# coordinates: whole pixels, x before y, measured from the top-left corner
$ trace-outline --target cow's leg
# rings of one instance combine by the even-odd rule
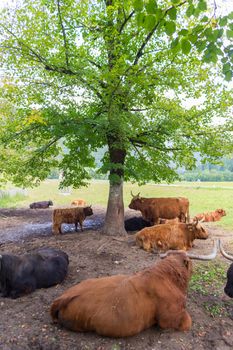
[[[81,219],[79,222],[81,229],[82,233],[83,231],[83,224],[82,226],[83,222]]]
[[[35,278],[31,277],[27,277],[23,279],[21,278],[16,279],[16,280],[12,289],[9,295],[10,297],[14,299],[26,294],[32,293],[36,288],[36,282]]]
[[[158,323],[161,328],[168,329],[176,329],[182,331],[186,331],[190,330],[192,325],[192,321],[190,316],[186,310],[182,306],[180,302],[175,302],[175,300],[172,304],[168,305],[164,300],[164,308],[160,310],[159,316]]]
[[[180,222],[185,223],[186,223],[186,215],[183,213],[181,213],[179,217]]]
[[[57,224],[54,224],[53,227],[53,232],[56,236],[57,235],[60,233],[61,235],[61,225]]]
[[[186,310],[184,310],[183,313],[180,318],[180,323],[177,328],[178,330],[183,331],[187,331],[191,329],[192,324],[192,320],[190,316]]]
[[[77,233],[78,229],[77,231],[78,223],[79,222],[75,222],[75,230]]]
[[[146,240],[139,241],[139,246],[141,247],[148,252],[150,252],[152,248],[151,243],[148,239],[144,239]]]

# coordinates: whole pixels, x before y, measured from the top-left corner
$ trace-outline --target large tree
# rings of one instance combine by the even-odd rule
[[[195,167],[195,152],[199,152],[203,160],[214,161],[223,154],[232,151],[231,131],[233,125],[228,113],[233,100],[231,92],[223,81],[222,76],[228,81],[232,79],[233,49],[231,41],[233,37],[233,13],[218,17],[217,1],[212,3],[205,0],[81,0],[19,0],[16,5],[2,11],[0,22],[0,52],[4,77],[1,90],[2,106],[9,100],[12,107],[0,113],[0,168],[3,175],[18,185],[29,186],[37,183],[47,177],[51,168],[58,167],[63,175],[62,185],[82,186],[89,177],[88,168],[95,166],[93,152],[105,146],[107,150],[100,171],[109,174],[110,190],[104,232],[112,235],[124,233],[123,179],[141,183],[148,181],[174,181],[177,177],[176,169],[182,166],[189,168]]]

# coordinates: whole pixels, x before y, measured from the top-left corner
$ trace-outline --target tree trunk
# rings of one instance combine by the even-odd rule
[[[109,194],[107,210],[106,214],[104,227],[102,232],[104,233],[102,234],[113,235],[125,235],[127,234],[124,227],[124,214],[123,191],[123,180],[119,183],[112,183],[110,180]]]

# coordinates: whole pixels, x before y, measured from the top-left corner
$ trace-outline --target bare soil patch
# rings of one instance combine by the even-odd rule
[[[214,349],[218,350],[233,349],[233,300],[224,295],[224,282],[218,286],[217,293],[211,291],[207,295],[198,290],[190,290],[187,299],[187,308],[194,322],[191,331],[183,333],[171,330],[163,330],[155,326],[135,336],[122,339],[105,338],[92,333],[74,333],[51,323],[49,309],[53,300],[69,287],[87,278],[106,276],[121,273],[129,274],[140,270],[154,263],[158,257],[154,254],[147,253],[133,245],[115,240],[111,237],[102,235],[101,230],[105,213],[105,209],[101,207],[94,207],[94,215],[84,222],[84,232],[75,232],[73,227],[65,224],[63,228],[64,234],[57,237],[52,235],[52,209],[41,210],[19,209],[0,209],[0,236],[1,252],[9,252],[17,254],[28,252],[39,247],[48,246],[62,249],[69,254],[70,262],[68,276],[62,284],[48,289],[40,289],[29,295],[15,300],[0,297],[0,310],[1,314],[0,331],[0,350],[65,350],[69,349],[86,350],[163,350]],[[230,250],[231,246],[232,233],[212,224],[205,225],[210,231],[211,238],[221,237],[225,247]],[[209,253],[212,247],[211,239],[204,241],[196,240],[193,251],[197,253]],[[225,272],[230,264],[218,256],[215,264],[225,264]],[[134,211],[126,210],[126,217],[135,215]],[[194,268],[198,268],[200,262],[194,262]]]

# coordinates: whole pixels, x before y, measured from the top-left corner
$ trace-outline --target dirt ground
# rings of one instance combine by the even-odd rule
[[[54,299],[68,288],[87,278],[106,276],[121,273],[130,274],[153,264],[158,258],[155,254],[145,252],[132,244],[120,242],[110,237],[104,236],[100,233],[106,209],[99,207],[94,207],[94,215],[84,222],[84,232],[75,232],[73,227],[65,224],[63,228],[64,233],[59,236],[53,236],[51,220],[52,209],[43,210],[17,209],[0,209],[0,252],[9,252],[17,254],[29,252],[35,248],[46,246],[59,248],[68,253],[70,261],[68,276],[62,284],[48,289],[40,289],[29,295],[14,300],[0,297],[0,350],[7,350],[118,350],[190,350],[209,349],[224,350],[233,348],[233,300],[224,295],[224,282],[219,289],[219,293],[215,294],[203,295],[197,291],[189,290],[187,301],[187,309],[193,320],[192,330],[188,332],[181,332],[170,330],[162,330],[155,326],[133,337],[118,339],[101,337],[93,333],[74,333],[51,323],[49,312],[50,306]],[[219,226],[211,224],[206,225],[210,232],[210,237],[221,237],[229,252],[233,232],[225,231]],[[210,252],[212,245],[211,239],[204,241],[196,240],[193,252],[202,254]],[[214,316],[204,307],[206,301],[210,302],[213,298],[215,305],[221,305],[221,312]],[[217,262],[226,264],[226,271],[229,264],[218,255]],[[135,215],[135,211],[127,210],[126,217]],[[194,266],[202,263],[195,261]]]

